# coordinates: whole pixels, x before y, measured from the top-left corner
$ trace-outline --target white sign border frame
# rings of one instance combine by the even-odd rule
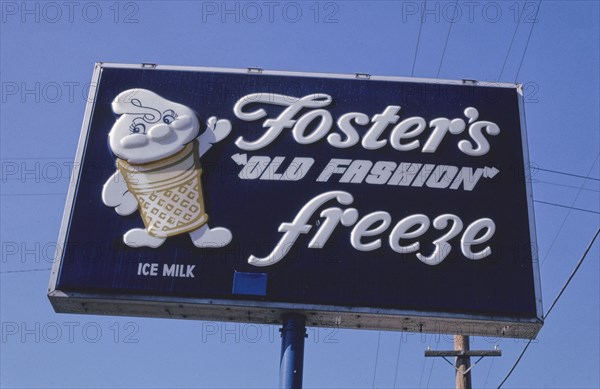
[[[457,80],[381,76],[358,77],[361,73],[349,74],[315,73],[265,70],[254,68],[242,69],[141,64],[107,63],[97,62],[94,69],[64,211],[48,288],[49,300],[57,313],[101,314],[105,315],[209,320],[272,324],[280,324],[282,314],[293,311],[307,316],[307,325],[318,327],[357,328],[376,330],[395,330],[400,331],[534,339],[543,325],[540,273],[533,202],[533,194],[529,171],[529,156],[524,108],[524,90],[522,84]],[[261,301],[241,300],[206,299],[141,295],[124,295],[64,292],[56,289],[62,258],[62,249],[65,245],[82,162],[96,100],[98,86],[104,68],[145,69],[248,74],[252,71],[265,75],[392,81],[454,85],[471,85],[507,88],[515,88],[519,95],[519,109],[528,213],[532,252],[536,319],[528,319],[500,316],[474,315],[360,307],[350,307],[327,305],[277,303]]]

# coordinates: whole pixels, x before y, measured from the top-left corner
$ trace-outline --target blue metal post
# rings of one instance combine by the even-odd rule
[[[280,362],[280,383],[279,387],[283,389],[298,389],[302,388],[304,350],[304,348],[306,334],[305,317],[298,314],[287,314],[283,316],[283,326],[281,330],[282,342]]]

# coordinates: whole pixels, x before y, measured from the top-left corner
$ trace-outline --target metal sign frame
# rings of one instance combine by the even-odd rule
[[[373,76],[361,74],[337,74],[270,71],[255,68],[239,69],[169,66],[149,64],[126,64],[96,63],[93,75],[69,188],[48,289],[48,297],[56,312],[187,319],[279,324],[283,315],[287,313],[297,313],[305,315],[307,326],[395,330],[412,332],[456,334],[534,339],[543,324],[539,264],[536,251],[536,233],[531,182],[526,180],[526,188],[530,235],[532,240],[533,278],[537,318],[530,319],[450,313],[438,313],[404,310],[322,305],[278,303],[261,301],[209,299],[144,295],[125,295],[65,292],[56,288],[73,206],[81,171],[80,167],[83,160],[96,100],[97,88],[104,68],[119,68],[130,69],[151,68],[165,70],[234,73],[242,74],[257,73],[268,75],[348,79],[367,78],[374,80],[411,82],[452,85],[472,85],[516,89],[519,95],[519,108],[524,166],[523,174],[527,178],[529,162],[526,125],[524,114],[523,88],[521,84],[482,82],[470,80],[450,80]]]

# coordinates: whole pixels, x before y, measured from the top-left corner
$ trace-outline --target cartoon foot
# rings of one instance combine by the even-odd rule
[[[163,244],[166,239],[157,237],[151,235],[144,229],[137,228],[130,230],[123,235],[123,240],[126,245],[130,247],[147,247],[156,248]]]
[[[228,229],[220,227],[215,228],[211,228],[206,224],[201,227],[189,233],[194,245],[200,248],[211,248],[223,247],[230,243],[232,239],[232,233]]]

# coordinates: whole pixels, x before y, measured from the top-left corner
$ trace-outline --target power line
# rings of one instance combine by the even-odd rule
[[[600,233],[600,228],[598,228],[595,233],[592,239],[588,245],[584,253],[571,273],[567,280],[554,300],[546,314],[543,318],[545,321],[559,300],[581,266],[587,255],[591,249],[596,239]],[[498,387],[500,389],[510,376],[513,372],[525,353],[532,341],[532,339],[530,339],[515,362],[510,370]]]
[[[0,160],[6,161],[19,160],[68,160],[72,161],[76,158],[72,157],[2,157]]]
[[[458,5],[457,7],[458,0],[455,1],[453,17],[450,24],[446,38],[440,62],[437,73],[436,78],[439,78],[439,76],[443,62],[445,55],[446,50],[449,39],[453,24],[456,19],[456,14],[458,10]]]
[[[581,188],[577,186],[564,184],[555,183],[546,181],[538,180],[535,183],[545,184],[550,185],[563,187],[575,189],[581,189],[587,191],[600,193],[600,190],[593,189],[589,188]]]
[[[417,39],[417,43],[414,56],[411,73],[411,78],[414,74],[414,71],[418,52],[421,34],[422,28],[424,21],[424,17],[427,1],[428,0],[425,0],[424,3],[423,7],[423,11],[421,12],[421,16],[419,30]]]
[[[495,358],[491,358],[491,362],[487,373],[486,376],[483,386],[484,389],[486,388],[489,376],[492,368],[494,364]]]
[[[436,360],[436,358],[433,358],[433,359],[430,370],[429,375],[427,381],[427,383],[426,388],[428,389],[433,369],[434,369],[434,365]]]
[[[526,54],[533,30],[537,22],[537,16],[538,16],[541,5],[542,0],[539,0],[535,16],[534,15],[534,20],[531,27],[522,57],[515,77],[515,81],[514,82],[516,83]]]
[[[433,358],[433,359],[427,382],[426,388],[429,388],[429,385],[431,377],[435,362],[437,358]],[[439,346],[440,338],[439,336],[436,342],[435,350],[438,350]]]
[[[517,24],[512,36],[507,53],[504,60],[500,73],[498,77],[497,81],[500,81],[501,78],[506,64],[513,45],[516,35],[518,29],[520,24],[521,18],[521,16],[519,16]]]
[[[423,358],[423,363],[420,377],[419,384],[419,389],[420,389],[422,384],[423,374],[424,372],[427,359],[428,358]]]
[[[562,295],[580,267],[584,260],[594,243],[600,232],[600,228],[598,228],[595,234],[580,260],[579,261],[569,277],[557,296],[544,317],[545,320],[549,315]]]
[[[376,371],[377,371],[378,358],[380,345],[381,335],[381,331],[379,331],[378,334],[377,346],[376,350],[376,354],[374,370],[372,384],[372,388],[375,388]]]
[[[600,183],[600,179],[598,178],[580,175],[569,173],[548,169],[536,167],[535,166],[534,170],[549,172],[557,174],[575,177],[584,179],[589,180],[599,181]]]
[[[68,193],[64,192],[62,193],[24,193],[4,194],[0,194],[0,196],[5,197],[24,196],[47,196],[60,195],[64,196]]]
[[[19,181],[23,183],[27,182],[36,181],[39,183],[46,183],[53,184],[64,179],[70,179],[72,176],[66,176],[60,175],[62,176],[46,177],[38,177],[40,176],[32,177],[3,177],[1,182],[14,181]]]
[[[535,202],[548,205],[574,210],[591,213],[600,215],[600,212],[592,210],[563,205],[539,200],[532,200]]]
[[[394,380],[394,384],[393,388],[395,389],[396,387],[398,372],[399,362],[400,358],[400,354],[402,343],[402,339],[403,335],[404,334],[400,333],[400,337],[397,355],[397,359],[395,373]]]
[[[522,358],[532,341],[532,339],[530,339],[527,343],[523,350],[517,359],[509,372],[505,377],[503,381],[499,384],[498,389],[500,389],[505,382],[510,376]]]
[[[544,265],[545,262],[549,256],[559,236],[563,229],[567,219],[571,212],[570,208],[568,212],[564,217],[558,230],[553,239],[547,252],[541,262],[540,267]],[[577,193],[570,206],[574,206],[580,195],[585,184],[586,184],[587,180],[584,180],[581,185],[580,189]],[[600,157],[600,152],[596,157],[586,175],[586,177],[590,175],[596,163]]]
[[[42,271],[48,271],[52,269],[50,268],[45,268],[43,269],[39,269],[21,270],[14,270],[4,271],[0,271],[0,274],[17,273],[35,272]]]

